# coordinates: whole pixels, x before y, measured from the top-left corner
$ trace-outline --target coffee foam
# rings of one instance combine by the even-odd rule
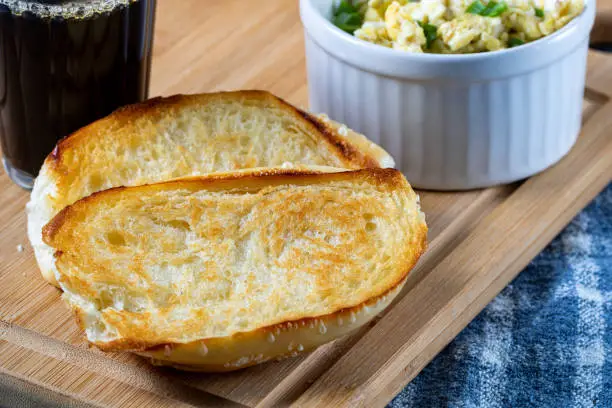
[[[76,19],[85,19],[101,13],[108,13],[118,7],[126,6],[139,0],[83,0],[61,1],[60,4],[48,4],[51,3],[59,3],[56,1],[35,1],[13,0],[0,0],[0,4],[6,7],[14,14],[19,15],[25,12],[29,12],[41,18],[53,18],[58,17]]]

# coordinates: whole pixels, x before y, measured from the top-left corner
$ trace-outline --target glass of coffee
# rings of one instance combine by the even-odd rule
[[[59,139],[125,105],[147,99],[150,73],[156,0],[0,0],[0,139],[4,168],[15,183],[27,189],[31,188],[45,157],[49,154]]]

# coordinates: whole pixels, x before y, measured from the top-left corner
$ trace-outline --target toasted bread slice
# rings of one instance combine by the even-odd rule
[[[393,167],[394,161],[384,150],[362,136],[324,117],[317,117],[302,111],[264,91],[243,91],[198,95],[179,95],[167,98],[156,98],[141,104],[126,107],[80,130],[60,142],[46,160],[36,181],[28,208],[28,234],[44,279],[57,286],[52,251],[42,242],[41,228],[64,207],[95,192],[118,186],[131,186],[164,181],[175,178],[216,172],[259,167],[277,167],[286,163],[329,166],[350,169],[369,167]]]
[[[55,249],[60,287],[91,343],[106,351],[135,351],[160,363],[200,371],[232,370],[306,351],[360,327],[390,304],[426,246],[427,229],[416,195],[401,173],[392,169],[368,169],[330,173],[290,169],[267,169],[247,172],[177,180],[152,185],[116,188],[96,193],[62,210],[43,230],[44,241]]]

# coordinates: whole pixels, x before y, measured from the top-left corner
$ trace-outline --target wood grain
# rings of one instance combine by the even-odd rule
[[[612,57],[594,51],[589,57],[582,135],[573,151],[555,167],[523,183],[484,190],[456,193],[420,192],[430,228],[430,248],[408,280],[406,287],[391,308],[358,333],[323,347],[306,356],[223,375],[192,374],[151,367],[141,359],[129,354],[105,354],[88,347],[56,290],[42,281],[26,238],[24,208],[28,195],[10,182],[5,174],[0,174],[0,218],[3,222],[0,239],[0,389],[11,395],[23,394],[26,401],[38,401],[49,406],[79,406],[262,406],[383,406],[411,379],[543,248],[557,232],[609,182],[612,175],[612,139],[609,131],[612,127]],[[248,10],[240,0],[159,0],[151,96],[227,89],[266,88],[295,104],[307,106],[303,39],[296,0],[267,0]]]

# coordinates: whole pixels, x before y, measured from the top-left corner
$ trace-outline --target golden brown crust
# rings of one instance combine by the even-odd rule
[[[335,146],[338,151],[348,160],[363,168],[374,168],[381,167],[379,162],[375,158],[364,153],[346,139],[338,135],[338,133],[330,126],[326,124],[315,116],[306,112],[295,108],[296,112],[315,126],[331,144]]]
[[[303,112],[271,94],[261,91],[244,91],[197,95],[177,95],[166,98],[157,98],[138,104],[125,107],[61,140],[46,160],[34,187],[28,209],[28,234],[44,279],[57,286],[56,273],[52,250],[42,242],[42,228],[63,208],[95,192],[118,186],[132,186],[158,182],[186,176],[261,167],[283,167],[287,165],[328,166],[347,169],[370,167],[394,167],[394,161],[383,149],[349,129],[322,116],[316,117]]]
[[[388,306],[400,292],[405,282],[405,278],[384,294],[368,300],[362,304],[351,308],[342,309],[324,316],[285,322],[226,338],[200,340],[188,343],[168,343],[159,345],[136,353],[151,359],[153,364],[171,366],[181,370],[203,372],[223,372],[232,371],[255,365],[268,360],[280,360],[307,352],[326,342],[353,332],[367,323]],[[261,343],[267,343],[271,337],[275,344],[271,352]],[[200,352],[202,343],[206,345],[207,353],[203,357]],[[263,352],[249,355],[248,351]],[[223,361],[219,362],[220,357]]]
[[[100,130],[111,131],[113,127],[119,127],[139,117],[157,118],[171,108],[178,108],[195,104],[205,104],[208,99],[221,97],[265,101],[272,103],[297,118],[305,119],[311,126],[314,133],[319,132],[321,136],[332,145],[343,159],[348,168],[356,168],[381,167],[375,157],[361,151],[316,117],[291,105],[284,100],[266,91],[256,90],[245,90],[241,91],[222,92],[205,94],[178,94],[166,97],[156,97],[140,103],[125,106],[118,109],[108,116],[80,129],[68,136],[60,140],[54,149],[45,160],[46,165],[62,173],[63,152],[71,147],[80,143],[85,139],[97,136]]]
[[[408,183],[398,170],[388,168],[384,169],[376,168],[328,173],[304,169],[277,169],[256,169],[239,172],[227,173],[218,173],[201,176],[188,177],[152,184],[130,187],[116,187],[94,193],[63,209],[43,228],[43,242],[54,247],[54,236],[69,218],[76,217],[81,208],[96,200],[103,200],[106,196],[116,194],[126,190],[133,194],[138,194],[148,191],[181,188],[196,190],[205,188],[217,191],[246,188],[250,191],[257,191],[266,186],[278,185],[289,182],[296,184],[313,184],[335,180],[362,178],[364,180],[371,180],[377,185],[391,189]]]
[[[406,266],[405,271],[396,282],[392,285],[383,293],[367,300],[358,305],[347,308],[343,308],[323,316],[309,317],[293,320],[284,321],[270,326],[263,327],[247,333],[237,333],[237,335],[252,335],[256,333],[272,333],[278,330],[294,327],[299,327],[310,326],[313,322],[324,321],[330,321],[340,315],[349,315],[361,310],[366,306],[375,303],[380,299],[384,298],[394,291],[398,291],[405,282],[409,273],[413,268],[420,257],[425,252],[427,245],[426,239],[427,229],[428,228],[424,227],[418,231],[422,236],[417,240],[423,245],[416,249],[419,253],[414,259],[410,259]],[[143,351],[154,352],[162,350],[168,346],[172,347],[177,346],[188,346],[189,343],[176,343],[168,342],[156,343],[146,342],[138,339],[130,338],[124,338],[114,341],[94,344],[101,350],[106,352],[127,351],[138,352]],[[82,317],[77,313],[77,323],[83,331],[85,328]],[[221,339],[209,338],[207,339],[199,339],[191,343],[195,343],[203,341],[219,341]]]
[[[194,177],[135,187],[121,187],[95,193],[64,209],[44,229],[44,242],[67,252],[57,254],[61,285],[74,308],[80,328],[87,330],[91,343],[104,351],[131,351],[152,359],[155,364],[170,365],[180,369],[200,371],[228,371],[305,352],[345,334],[365,324],[386,307],[400,291],[408,274],[426,248],[427,228],[416,204],[416,196],[401,173],[392,169],[367,169],[326,173],[308,169],[254,169],[241,172]],[[211,192],[219,192],[235,206],[239,197],[264,197],[282,205],[274,209],[282,211],[284,201],[275,197],[276,191],[293,192],[309,190],[309,197],[325,201],[331,196],[321,194],[327,188],[337,189],[345,206],[334,212],[347,222],[356,225],[354,220],[362,220],[361,207],[368,213],[384,214],[377,207],[380,200],[400,200],[401,204],[386,220],[392,220],[388,231],[407,231],[395,245],[385,239],[368,248],[383,255],[384,268],[364,266],[361,259],[371,259],[367,253],[354,247],[356,254],[363,254],[350,269],[358,271],[359,281],[365,276],[369,282],[365,287],[353,286],[346,292],[335,290],[324,295],[335,300],[327,306],[315,309],[289,308],[281,314],[274,313],[238,330],[190,331],[190,335],[177,337],[174,333],[186,333],[176,326],[167,331],[166,317],[162,317],[163,327],[151,320],[152,313],[166,313],[157,308],[135,313],[121,305],[117,309],[103,297],[91,283],[128,287],[128,281],[116,280],[112,264],[121,263],[111,254],[109,270],[100,263],[88,263],[91,255],[81,252],[81,237],[96,237],[97,231],[104,235],[109,231],[87,217],[104,213],[107,203],[135,203],[138,214],[142,214],[142,204],[159,196],[162,207],[152,213],[155,219],[170,210],[172,219],[176,219],[175,207],[166,207],[167,197],[208,197]],[[330,282],[355,281],[350,273],[339,275],[326,266],[321,271],[312,268],[302,259],[296,266],[326,285]],[[92,322],[102,320],[118,334],[91,336]],[[354,261],[344,257],[318,258],[316,247],[308,248],[309,259],[329,259],[340,265],[347,265]],[[216,327],[224,320],[216,320],[209,325],[207,316],[202,319],[199,314],[185,322]],[[356,190],[369,199],[356,208],[347,204]],[[346,229],[350,242],[367,228],[362,226],[355,230]],[[317,219],[323,219],[316,205],[308,210]],[[266,265],[264,280],[276,277]],[[125,265],[116,275],[124,277],[131,266]],[[113,230],[124,231],[111,215]],[[282,284],[282,294],[298,284]],[[311,220],[306,229],[322,232]],[[179,201],[189,204],[190,211],[197,207],[195,201]],[[219,231],[213,234],[224,237],[236,236]],[[279,236],[282,240],[289,229],[282,229]],[[123,205],[115,207],[123,214],[127,207]],[[248,312],[260,317],[260,308]],[[257,215],[247,208],[253,221]],[[140,225],[140,221],[131,218],[130,223]],[[125,259],[133,259],[135,253],[130,252]],[[90,224],[94,230],[83,228],[83,224]],[[388,245],[398,250],[382,250]],[[301,218],[301,207],[294,207]],[[205,310],[217,309],[216,303]],[[218,206],[206,204],[218,212]],[[213,241],[207,241],[206,246],[213,247]],[[354,296],[355,288],[359,288],[359,296]],[[98,314],[91,314],[93,304]],[[203,223],[204,232],[210,224]],[[346,218],[345,210],[353,214]],[[265,209],[272,202],[266,200]],[[230,221],[229,225],[243,224]],[[198,277],[197,282],[207,282]],[[282,195],[288,198],[298,195]],[[83,310],[81,304],[89,305]],[[251,293],[260,293],[255,288]]]

